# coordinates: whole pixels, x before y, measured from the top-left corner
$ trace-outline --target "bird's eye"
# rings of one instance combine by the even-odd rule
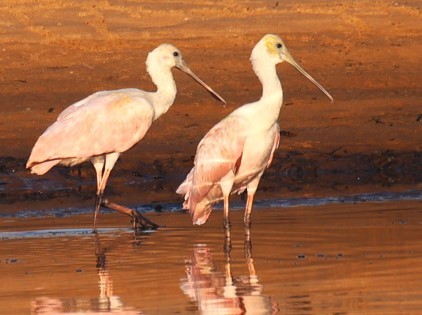
[[[277,45],[277,48],[282,48],[282,44],[281,43],[277,43],[276,47]]]
[[[173,56],[176,57],[180,56],[179,55],[179,54],[176,50],[174,53],[173,51]]]

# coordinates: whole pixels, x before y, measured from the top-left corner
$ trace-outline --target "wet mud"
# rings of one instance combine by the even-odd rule
[[[339,147],[332,151],[323,153],[293,151],[285,153],[280,151],[275,155],[272,166],[265,173],[261,181],[257,201],[260,197],[266,200],[283,198],[349,196],[358,194],[379,192],[395,193],[419,190],[422,182],[422,152],[394,152],[390,151],[368,154],[358,153],[350,154],[345,148]],[[75,199],[93,201],[95,193],[95,172],[92,166],[88,163],[72,168],[58,166],[43,177],[31,175],[25,168],[25,160],[11,157],[0,158],[0,204],[5,205],[34,201],[47,204],[56,200],[67,200],[69,207]],[[173,159],[157,160],[150,164],[143,163],[134,169],[122,169],[117,166],[113,173],[115,180],[111,179],[107,191],[107,197],[131,201],[130,193],[137,190],[136,198],[140,204],[148,204],[154,209],[165,210],[163,205],[180,202],[180,198],[175,191],[192,164],[192,160],[180,161]]]

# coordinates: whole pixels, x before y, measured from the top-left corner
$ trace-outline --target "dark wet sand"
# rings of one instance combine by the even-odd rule
[[[263,209],[255,209],[252,233],[252,261],[245,258],[242,219],[243,211],[232,211],[232,248],[229,262],[223,251],[222,211],[215,211],[207,225],[192,228],[184,213],[151,214],[150,218],[167,227],[135,238],[126,227],[126,222],[120,215],[108,214],[101,216],[101,229],[97,240],[89,231],[92,216],[78,216],[70,218],[42,218],[1,220],[1,231],[0,244],[0,272],[2,281],[0,287],[0,308],[10,314],[47,314],[110,311],[132,314],[196,314],[200,308],[204,314],[239,314],[239,308],[247,308],[251,314],[258,314],[259,307],[266,314],[277,311],[281,314],[418,314],[422,308],[422,289],[421,284],[422,264],[421,237],[422,212],[418,201],[398,202]],[[231,270],[232,286],[226,276],[227,270]],[[29,236],[29,228],[39,234]],[[249,269],[256,276],[250,277]]]
[[[4,0],[0,9],[0,231],[0,313],[13,314],[104,313],[193,314],[217,307],[228,310],[250,309],[250,305],[260,306],[263,313],[302,314],[418,314],[422,308],[421,214],[422,169],[421,50],[422,38],[420,1],[327,1],[313,0],[291,1],[188,1],[171,3],[152,1],[110,1]],[[246,259],[243,247],[242,211],[233,211],[233,246],[229,268],[223,249],[221,211],[217,211],[204,227],[192,227],[188,214],[168,212],[168,206],[182,203],[174,191],[192,165],[192,157],[200,139],[210,127],[240,105],[258,99],[261,89],[248,60],[252,47],[265,33],[277,33],[284,39],[291,53],[336,99],[333,104],[289,65],[278,66],[285,98],[280,117],[282,137],[271,168],[264,175],[256,197],[258,201],[338,197],[365,199],[368,194],[414,194],[416,200],[301,207],[259,208],[253,214],[252,260]],[[148,52],[163,42],[173,43],[181,49],[189,66],[229,102],[224,109],[184,74],[174,71],[179,91],[174,107],[156,122],[142,142],[123,155],[115,166],[106,194],[114,202],[164,211],[146,213],[150,218],[167,227],[134,239],[128,228],[128,219],[116,214],[104,214],[100,220],[102,229],[97,240],[90,232],[95,179],[93,168],[87,164],[75,169],[57,167],[43,177],[29,175],[24,166],[35,141],[65,107],[98,90],[138,87],[151,90],[153,86],[146,74],[144,61]],[[225,269],[233,273],[233,286],[225,276]],[[247,276],[255,268],[258,278]],[[235,203],[242,205],[241,198],[234,198]]]

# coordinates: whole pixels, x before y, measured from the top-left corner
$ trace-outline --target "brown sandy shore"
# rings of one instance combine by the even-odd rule
[[[284,88],[284,106],[280,114],[281,142],[272,166],[263,177],[256,199],[260,201],[284,198],[316,198],[332,196],[365,196],[372,193],[391,194],[412,193],[416,200],[371,204],[259,209],[254,214],[254,258],[265,293],[287,314],[335,313],[362,314],[416,314],[420,309],[421,223],[420,200],[422,188],[422,30],[420,1],[349,0],[335,1],[306,0],[298,1],[178,1],[92,0],[84,1],[40,0],[3,0],[0,9],[0,226],[1,233],[0,282],[0,313],[5,310],[19,314],[51,307],[86,310],[101,309],[99,305],[89,307],[109,276],[113,277],[116,294],[129,306],[115,309],[127,314],[146,309],[147,314],[195,313],[200,297],[196,297],[196,304],[187,304],[178,284],[185,271],[184,258],[192,256],[186,270],[194,270],[195,247],[206,243],[215,260],[217,270],[223,270],[221,212],[217,212],[206,226],[193,229],[185,213],[149,213],[153,220],[168,227],[136,242],[128,232],[102,235],[108,255],[108,267],[98,266],[100,257],[92,235],[28,238],[21,231],[90,228],[91,215],[49,216],[52,209],[89,209],[94,203],[95,175],[91,165],[85,164],[76,168],[56,167],[43,177],[31,175],[24,168],[33,144],[64,108],[96,91],[132,87],[153,90],[154,86],[146,73],[145,60],[148,52],[163,42],[173,43],[181,50],[189,67],[228,101],[225,109],[183,73],[173,71],[179,92],[173,107],[155,123],[143,140],[120,158],[113,172],[106,192],[112,201],[128,205],[150,205],[159,209],[182,201],[174,191],[190,168],[197,144],[209,128],[240,105],[260,98],[261,87],[251,68],[248,56],[256,42],[267,32],[280,35],[297,61],[334,96],[333,104],[290,65],[278,65],[278,72]],[[105,213],[101,218],[102,227],[127,226],[127,218]],[[233,269],[245,267],[243,260],[236,256],[244,245],[234,242]],[[233,211],[235,235],[241,236],[241,211]],[[38,217],[21,219],[12,216],[36,210]],[[214,265],[205,259],[207,269]]]

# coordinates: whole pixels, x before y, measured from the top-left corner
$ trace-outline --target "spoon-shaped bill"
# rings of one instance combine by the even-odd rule
[[[207,89],[212,96],[216,99],[224,104],[226,104],[226,101],[217,93],[209,86],[191,71],[189,67],[183,62],[182,62],[176,66],[179,69],[183,71],[193,78],[196,81],[200,84],[206,89]]]
[[[316,80],[301,67],[288,52],[284,52],[286,53],[283,56],[285,61],[286,61],[292,65],[293,66],[307,78],[312,82],[329,98],[330,98],[331,102],[333,102],[333,97],[327,92],[325,88],[320,85]]]

